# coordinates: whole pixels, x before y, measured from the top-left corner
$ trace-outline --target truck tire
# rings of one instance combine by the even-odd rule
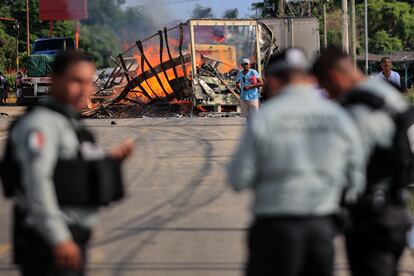
[[[23,87],[22,90],[21,96],[18,102],[19,105],[31,105],[35,103],[36,103],[36,99],[34,97],[34,88],[32,87]]]

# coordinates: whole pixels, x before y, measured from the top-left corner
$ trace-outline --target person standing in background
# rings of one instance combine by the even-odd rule
[[[392,70],[393,66],[391,59],[388,57],[383,57],[380,64],[382,69],[382,70],[377,76],[377,78],[389,81],[401,89],[401,85],[400,76],[398,72]]]
[[[263,86],[263,83],[258,72],[251,68],[251,64],[250,59],[244,58],[241,63],[243,69],[239,71],[239,72],[236,78],[237,87],[241,90],[240,94],[241,114],[242,117],[247,117],[253,112],[257,111],[259,107],[259,93],[258,88]]]
[[[20,98],[22,94],[22,85],[23,87],[22,78],[22,73],[20,72],[18,72],[16,76],[15,84],[16,92],[16,104],[19,104],[20,102]]]
[[[2,72],[0,72],[0,104],[4,105],[6,102],[7,94],[8,84],[6,79]]]

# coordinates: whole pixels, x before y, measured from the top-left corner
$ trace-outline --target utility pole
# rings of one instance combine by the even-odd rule
[[[77,50],[79,47],[80,30],[80,22],[78,19],[75,24],[75,44]]]
[[[29,12],[30,14],[29,7],[29,0],[26,0],[26,22],[27,38],[27,54],[30,55],[30,25]]]
[[[350,0],[351,4],[351,54],[355,67],[356,65],[356,45],[357,41],[356,28],[356,7],[355,0]]]
[[[364,17],[365,25],[365,72],[367,76],[369,72],[369,49],[368,30],[368,0],[365,0],[365,13]]]
[[[349,53],[349,28],[348,9],[348,0],[342,0],[342,38],[343,50],[347,53]]]
[[[18,73],[19,71],[19,42],[18,38],[19,36],[19,32],[20,26],[17,20],[14,23],[13,27],[16,31],[16,69]]]
[[[279,17],[281,17],[285,16],[285,0],[279,0],[278,7],[278,13]]]
[[[327,18],[326,7],[327,3],[326,0],[324,0],[323,5],[323,28],[324,44],[324,48],[326,49],[328,45],[327,38]]]

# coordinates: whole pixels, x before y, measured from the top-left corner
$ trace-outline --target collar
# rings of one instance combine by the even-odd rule
[[[75,119],[77,120],[81,118],[80,113],[74,108],[70,105],[66,103],[64,103],[55,98],[55,97],[52,96],[39,103],[39,106],[42,106],[51,109],[64,115],[69,118]]]
[[[317,96],[317,92],[314,85],[308,84],[290,84],[282,88],[282,89],[279,94],[281,95],[284,94],[294,94],[292,93],[298,94],[313,95]]]

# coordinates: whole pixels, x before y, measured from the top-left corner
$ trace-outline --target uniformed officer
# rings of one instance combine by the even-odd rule
[[[89,202],[82,202],[77,205],[62,205],[57,190],[62,189],[71,192],[72,186],[58,188],[56,181],[58,177],[56,171],[60,160],[71,160],[82,156],[83,160],[103,160],[107,155],[102,148],[95,144],[91,134],[83,126],[79,119],[79,110],[84,104],[94,91],[94,84],[95,66],[91,58],[79,51],[59,53],[55,58],[53,65],[51,92],[52,96],[45,102],[34,108],[21,118],[13,127],[10,134],[11,146],[21,174],[22,191],[16,193],[15,223],[14,227],[15,257],[23,276],[56,275],[84,275],[84,270],[86,259],[86,249],[91,233],[92,228],[96,225],[98,218],[97,209],[99,204],[93,204]],[[133,149],[133,144],[129,139],[108,153],[111,159],[124,160],[130,155]],[[64,170],[62,178],[72,177],[81,174],[80,170],[74,171]]]
[[[332,98],[338,100],[346,105],[358,127],[361,135],[365,158],[368,162],[366,175],[367,181],[366,190],[356,206],[352,207],[353,226],[347,234],[347,247],[349,260],[353,276],[396,276],[398,264],[406,243],[406,235],[409,225],[400,188],[400,178],[405,174],[402,167],[398,167],[398,161],[403,152],[394,156],[395,142],[406,140],[408,132],[404,131],[405,138],[401,140],[396,139],[397,121],[395,116],[408,110],[408,104],[395,88],[384,81],[377,78],[368,78],[357,68],[353,64],[348,55],[339,49],[333,47],[328,49],[317,59],[313,69],[314,73],[319,80],[321,86],[327,90]],[[408,144],[408,156],[413,155]],[[407,175],[413,175],[410,170]]]
[[[337,231],[334,217],[338,211],[341,196],[345,188],[349,188],[350,194],[362,191],[364,184],[363,156],[357,129],[345,111],[336,104],[320,96],[307,71],[309,65],[303,52],[298,49],[289,49],[279,54],[271,57],[266,68],[266,90],[271,98],[251,119],[236,153],[229,166],[228,179],[236,190],[251,188],[254,192],[253,213],[255,218],[250,230],[248,243],[249,253],[247,271],[247,276],[268,275],[299,276],[332,276],[333,269],[334,249],[333,242]]]

